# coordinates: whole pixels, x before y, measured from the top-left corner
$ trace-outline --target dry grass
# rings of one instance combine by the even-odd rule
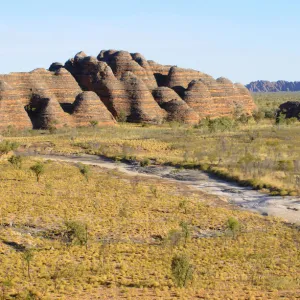
[[[20,170],[15,168],[4,159],[0,164],[1,171],[0,190],[0,281],[6,299],[156,299],[190,299],[200,297],[211,299],[251,299],[256,296],[274,298],[281,296],[290,299],[299,295],[300,283],[299,278],[300,266],[299,262],[300,246],[299,231],[284,224],[279,220],[233,209],[228,206],[216,206],[213,197],[185,190],[180,187],[151,180],[146,182],[136,177],[125,176],[115,171],[105,171],[98,168],[92,168],[88,182],[82,175],[77,166],[49,161],[45,163],[45,172],[38,183],[30,168],[37,160],[26,158]],[[189,256],[195,269],[193,281],[184,289],[175,288],[172,278],[170,268],[172,256],[182,252]],[[87,224],[88,232],[88,246],[67,245],[59,233],[64,232],[66,219]],[[181,221],[188,222],[191,235],[186,246],[181,242],[172,246],[167,238],[171,230],[181,230],[179,225]],[[227,221],[232,215],[241,223],[241,231],[237,238],[233,239],[226,225]],[[25,262],[23,258],[25,249],[33,249],[33,258],[30,264],[30,279],[28,275]]]
[[[229,130],[212,132],[209,128],[204,127],[192,128],[173,123],[161,126],[148,126],[129,124],[122,124],[116,128],[80,129],[64,129],[52,135],[46,132],[34,132],[19,136],[7,137],[6,139],[19,142],[24,148],[34,148],[39,151],[52,151],[58,153],[86,153],[109,156],[118,159],[133,159],[141,161],[145,159],[150,159],[152,163],[177,165],[187,167],[196,167],[215,173],[220,176],[238,181],[273,194],[290,195],[300,194],[300,127],[298,123],[289,125],[275,125],[270,121],[264,120],[259,123],[250,120],[247,124],[240,124],[236,127],[232,126]]]

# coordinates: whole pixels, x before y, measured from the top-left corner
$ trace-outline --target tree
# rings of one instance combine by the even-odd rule
[[[186,247],[187,242],[190,237],[191,234],[190,231],[188,223],[184,222],[182,222],[181,221],[180,226],[182,230],[182,235],[184,239],[184,246]]]
[[[180,254],[182,255],[176,255],[172,258],[171,267],[172,277],[173,275],[173,280],[178,287],[186,287],[188,281],[192,279],[193,277],[193,267],[189,259],[185,254]]]
[[[240,230],[240,224],[238,220],[233,217],[230,217],[227,222],[228,229],[230,230],[234,239],[235,239],[237,235]]]
[[[32,249],[27,249],[23,254],[23,259],[25,262],[27,266],[27,274],[29,279],[31,279],[30,273],[30,269],[31,261],[32,261],[34,256],[33,251]]]
[[[42,162],[37,162],[36,164],[30,167],[30,170],[34,172],[36,176],[37,182],[39,182],[40,178],[41,175],[45,172],[44,165]]]
[[[11,156],[8,160],[15,168],[20,169],[21,169],[22,165],[22,157],[18,155],[15,156],[14,154],[13,156]]]

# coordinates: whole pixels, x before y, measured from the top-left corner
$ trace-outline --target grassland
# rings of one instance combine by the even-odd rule
[[[300,128],[299,123],[274,125],[274,120],[264,119],[258,122],[250,119],[246,124],[240,123],[227,123],[214,125],[216,128],[205,125],[194,128],[175,123],[158,126],[149,126],[129,124],[121,124],[115,128],[63,129],[53,134],[46,132],[28,132],[23,134],[6,137],[7,140],[17,142],[24,148],[34,148],[39,151],[69,154],[74,153],[85,153],[108,156],[118,160],[138,160],[146,164],[169,164],[183,167],[196,168],[212,172],[222,177],[239,182],[244,185],[249,185],[269,193],[285,195],[300,195]]]
[[[180,186],[157,181],[125,176],[114,170],[106,171],[96,167],[89,170],[87,179],[83,176],[78,166],[48,161],[44,164],[45,171],[38,182],[30,168],[37,160],[30,158],[24,158],[20,170],[3,158],[0,164],[1,171],[0,190],[0,285],[2,289],[2,299],[175,299],[184,299],[200,298],[205,299],[262,299],[269,298],[296,299],[300,289],[300,238],[298,229],[288,226],[277,219],[237,210],[227,205],[221,205],[214,197],[189,191]],[[176,288],[171,271],[171,263],[173,256],[184,253],[189,258],[193,271],[193,280],[184,288]],[[83,225],[85,232],[83,241],[66,239],[70,222]],[[235,239],[227,226],[229,217],[233,217],[241,224]],[[189,233],[185,242],[182,223],[186,224]]]
[[[300,101],[300,92],[274,92],[272,93],[254,93],[252,94],[255,102],[259,108],[259,109],[265,113],[267,117],[273,117],[276,111],[280,105],[281,104],[288,101]]]
[[[2,154],[0,164],[0,295],[4,299],[217,299],[299,299],[300,287],[300,240],[299,229],[272,217],[263,217],[249,212],[241,211],[209,195],[159,180],[127,176],[115,170],[108,171],[95,167],[88,169],[77,165],[47,161],[32,169],[38,159],[27,157],[19,161]],[[18,132],[11,128],[2,134],[5,142],[0,143],[0,152],[5,153],[6,142],[19,144],[19,150],[46,153],[75,154],[86,153],[108,156],[118,160],[137,160],[144,164],[171,164],[179,167],[198,168],[250,185],[269,193],[285,195],[300,194],[300,123],[285,123],[275,124],[274,119],[257,117],[235,121],[224,119],[211,122],[207,120],[195,127],[174,123],[152,126],[144,124],[120,124],[116,127],[94,128],[64,128],[59,130]],[[172,260],[179,255],[184,255],[193,273],[193,279],[187,282],[185,288],[178,287],[172,272]],[[274,95],[255,95],[261,111],[275,108]],[[42,170],[39,182],[33,170]],[[237,227],[231,227],[228,220],[233,220]]]

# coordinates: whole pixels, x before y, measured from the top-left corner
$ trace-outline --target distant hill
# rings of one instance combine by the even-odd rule
[[[276,82],[264,81],[265,80],[261,80],[253,82],[252,82],[246,85],[246,86],[250,92],[274,92],[293,91],[300,91],[300,81],[290,82],[281,80]]]

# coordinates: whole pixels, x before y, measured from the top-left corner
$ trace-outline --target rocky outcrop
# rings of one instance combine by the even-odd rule
[[[137,54],[131,56],[128,52],[110,50],[112,51],[102,51],[97,57],[102,60],[100,61],[94,57],[88,56],[82,52],[78,53],[74,58],[66,62],[65,66],[73,75],[81,86],[83,90],[93,91],[97,94],[108,109],[117,119],[124,118],[132,122],[150,122],[152,123],[161,122],[164,116],[164,112],[157,104],[153,98],[149,86],[156,86],[155,78],[151,72],[152,79],[150,81],[147,74],[150,70],[143,72],[143,67],[133,60],[132,56],[137,60],[139,60],[140,64],[148,66],[148,62]],[[135,72],[126,71],[126,67]]]
[[[296,119],[300,120],[300,101],[289,101],[280,105],[279,109],[277,113],[277,118],[281,114],[285,115],[285,118],[298,118]]]
[[[50,95],[55,96],[60,103],[72,103],[77,95],[81,90],[77,83],[74,79],[72,75],[64,69],[60,69],[55,72],[51,72],[44,69],[36,69],[32,71],[27,73],[11,73],[7,75],[0,75],[0,80],[2,80],[9,84],[15,91],[18,95],[20,101],[25,105],[29,104],[33,93],[35,93],[38,91],[42,91],[46,92]]]
[[[97,57],[89,56],[82,52],[78,53],[64,64],[57,62],[50,65],[49,70],[37,69],[27,73],[11,73],[7,75],[0,75],[1,86],[0,93],[0,104],[2,108],[0,115],[0,128],[5,128],[10,125],[20,128],[43,128],[67,126],[88,126],[92,124],[107,125],[115,124],[115,118],[132,122],[160,123],[164,120],[183,122],[189,124],[196,124],[203,118],[231,117],[235,116],[237,111],[249,114],[256,108],[249,91],[243,86],[239,84],[234,84],[228,79],[221,77],[216,80],[207,74],[195,70],[163,65],[145,59],[141,54],[114,50],[106,50],[100,52]]]
[[[167,86],[173,89],[181,96],[183,96],[185,90],[188,86],[191,81],[199,79],[205,79],[210,78],[210,76],[204,73],[190,69],[179,68],[174,66],[170,68],[167,79]]]
[[[157,83],[158,87],[168,86],[167,85],[168,75],[170,70],[172,66],[166,65],[162,65],[155,62],[151,60],[148,61],[148,62],[151,68]]]
[[[73,109],[73,103],[75,99],[82,91],[75,79],[61,64],[56,63],[51,65],[52,72],[44,69],[37,69],[27,73],[12,73],[5,75],[0,75],[0,79],[3,87],[0,91],[1,106],[3,104],[2,117],[0,114],[0,128],[6,128],[11,125],[20,128],[26,128],[43,129],[51,127],[73,126],[77,125],[72,115]],[[106,108],[98,98],[101,109],[105,110],[105,114],[109,114]],[[99,125],[107,123],[107,119],[99,120]]]
[[[182,122],[188,124],[197,124],[200,120],[199,116],[186,102],[181,99],[175,91],[167,87],[158,87],[152,91],[154,98],[160,106],[162,108],[167,112],[166,119],[167,121],[171,121]]]
[[[130,114],[128,114],[127,120],[130,122],[148,122],[161,123],[165,115],[163,111],[156,102],[153,98],[150,91],[144,82],[134,74],[130,72],[125,72],[122,77],[121,81],[124,85],[129,100],[130,106]]]
[[[157,87],[157,84],[154,75],[150,66],[148,62],[141,54],[137,53],[131,54],[126,51],[101,51],[97,58],[99,61],[103,61],[107,63],[111,68],[113,72],[117,79],[121,79],[124,73],[128,71],[132,73],[145,83],[148,89],[153,89]]]
[[[236,83],[234,86],[237,92],[237,100],[235,100],[235,106],[238,110],[239,109],[241,108],[243,112],[249,115],[252,114],[253,111],[257,109],[250,92],[249,91],[245,86],[239,83]]]
[[[196,124],[200,118],[208,117],[213,118],[226,116],[233,117],[237,110],[250,115],[255,107],[252,97],[245,88],[234,84],[229,80],[222,77],[216,80],[207,74],[194,70],[181,68],[174,66],[165,66],[152,61],[148,61],[139,53],[131,54],[125,51],[106,50],[100,52],[97,58],[88,56],[83,52],[79,53],[65,64],[65,68],[69,70],[83,89],[96,92],[106,106],[115,117],[125,116],[130,122],[159,122],[164,116],[168,120],[176,120],[191,124]],[[57,63],[51,67],[57,68]],[[158,109],[157,102],[162,110]]]
[[[246,88],[251,92],[279,92],[286,91],[284,92],[293,91],[300,91],[300,83],[299,81],[291,82],[281,80],[279,81],[273,82],[262,80],[258,80],[260,81],[255,81],[250,83],[246,85]]]
[[[191,81],[187,89],[185,90],[183,99],[187,104],[197,112],[200,118],[202,118],[211,117],[215,115],[215,111],[214,102],[211,94],[207,86],[200,80],[195,80]]]
[[[25,107],[31,120],[34,129],[45,129],[53,127],[58,128],[65,126],[72,126],[72,120],[70,116],[64,112],[62,108],[54,95],[50,94],[45,91],[36,91],[32,96],[28,106]]]
[[[24,109],[23,103],[19,100],[18,95],[15,90],[4,81],[0,81],[0,130],[5,130],[8,126],[12,126],[18,129],[28,129],[33,128],[29,117]]]
[[[102,125],[114,125],[116,122],[114,118],[99,98],[96,93],[89,91],[80,93],[77,97],[73,105],[74,109],[72,115],[77,126],[88,126],[94,123],[95,125],[100,123]]]

